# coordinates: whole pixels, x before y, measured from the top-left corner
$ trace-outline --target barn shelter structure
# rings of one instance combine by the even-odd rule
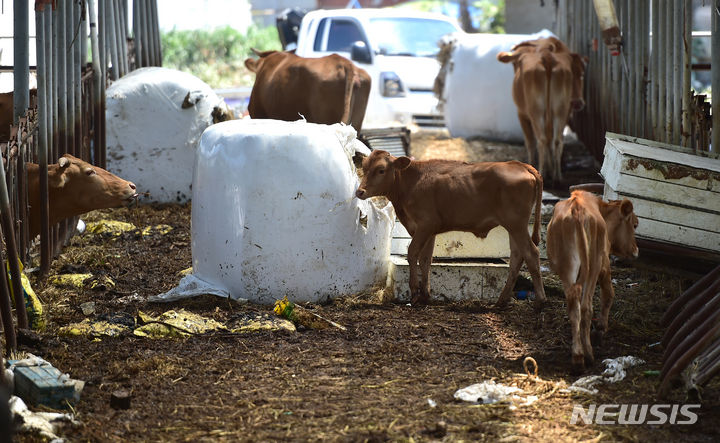
[[[38,161],[46,173],[48,159],[55,159],[65,151],[104,167],[105,153],[104,111],[105,89],[108,83],[141,66],[160,66],[161,52],[157,30],[157,9],[154,1],[133,1],[133,14],[130,18],[126,2],[118,0],[79,3],[65,0],[34,2],[38,79],[37,109],[33,105],[26,80],[31,67],[29,29],[15,28],[15,91],[24,91],[16,96],[14,137],[3,148],[6,159],[0,182],[5,184],[5,190],[0,189],[1,212],[14,292],[18,297],[16,316],[19,327],[27,327],[21,296],[19,264],[24,261],[30,244],[24,221],[27,216],[24,161]],[[616,139],[641,139],[676,147],[676,151],[704,159],[715,158],[713,121],[720,112],[709,113],[709,105],[691,91],[690,0],[596,2],[559,0],[555,3],[557,21],[555,31],[573,50],[590,58],[585,84],[586,109],[574,117],[573,127],[596,158],[603,158],[608,133],[618,134]],[[74,227],[74,220],[55,227],[44,226],[41,235],[42,267],[45,269]],[[0,279],[5,334],[13,334],[8,283],[4,275]],[[713,85],[720,88],[720,72],[712,71],[720,45],[713,45],[713,62],[711,65]],[[30,22],[30,9],[15,8],[18,23]],[[710,344],[716,339],[717,327],[706,329],[701,343]],[[712,346],[689,349],[678,361],[688,361],[690,351],[694,356],[712,349]],[[713,15],[711,34],[714,42],[717,33],[717,17]],[[703,380],[718,369],[709,362]],[[78,39],[77,28],[91,30]],[[14,347],[14,336],[7,337],[8,349]],[[92,62],[83,58],[91,47]],[[622,195],[623,189],[612,189]]]
[[[7,353],[16,348],[16,338],[10,300],[10,284],[15,295],[17,327],[28,328],[28,322],[21,288],[20,265],[28,262],[32,239],[29,235],[26,162],[38,163],[40,167],[41,200],[44,211],[40,239],[41,272],[45,275],[52,260],[75,231],[76,219],[49,226],[47,180],[48,165],[67,153],[104,168],[106,160],[105,131],[105,90],[109,83],[140,67],[161,65],[162,58],[158,26],[157,6],[155,0],[133,0],[131,17],[127,1],[117,0],[101,1],[39,0],[33,1],[14,1],[12,10],[13,38],[9,47],[13,54],[13,65],[0,66],[0,71],[14,73],[12,123],[9,140],[0,140],[4,164],[0,171],[0,208],[5,251],[2,268],[8,260],[11,280],[7,279],[7,273],[0,273],[0,305]],[[31,72],[36,76],[37,88],[31,91],[29,80]]]

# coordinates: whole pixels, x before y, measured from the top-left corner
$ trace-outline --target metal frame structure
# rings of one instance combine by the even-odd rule
[[[43,275],[47,274],[51,260],[74,233],[77,220],[67,220],[49,227],[48,164],[67,152],[101,167],[106,168],[105,121],[105,90],[108,82],[118,79],[133,69],[143,66],[162,66],[156,0],[133,0],[134,39],[129,40],[127,0],[113,0],[99,1],[96,8],[95,0],[35,0],[35,14],[37,69],[37,103],[31,103],[29,88],[29,0],[14,0],[14,125],[9,143],[0,145],[4,163],[0,170],[0,219],[5,246],[4,254],[0,258],[0,267],[4,268],[7,259],[11,275],[0,271],[0,317],[4,330],[7,355],[16,348],[16,337],[10,300],[13,294],[17,328],[28,328],[28,321],[21,283],[20,262],[26,262],[31,243],[26,222],[28,217],[26,171],[26,162],[37,162],[40,167],[41,205],[40,268]],[[128,51],[128,41],[133,41],[138,51]],[[88,39],[91,46],[92,62],[88,63]],[[138,55],[141,63],[131,62]]]

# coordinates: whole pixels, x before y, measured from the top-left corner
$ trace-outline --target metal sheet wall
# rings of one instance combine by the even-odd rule
[[[604,134],[608,131],[684,146],[700,153],[709,149],[710,130],[708,104],[704,102],[704,96],[695,96],[690,88],[692,4],[691,0],[618,0],[614,2],[619,26],[622,33],[622,45],[619,55],[613,56],[604,44],[593,3],[586,0],[560,0],[558,4],[556,33],[575,51],[589,57],[585,82],[586,108],[572,117],[571,125],[589,149],[599,160],[602,156],[605,141]]]

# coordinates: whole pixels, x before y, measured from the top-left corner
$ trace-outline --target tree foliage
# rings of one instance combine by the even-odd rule
[[[271,26],[263,28],[251,26],[245,34],[231,27],[218,28],[214,30],[174,30],[162,33],[161,38],[163,53],[163,66],[187,72],[196,76],[214,88],[222,88],[252,85],[254,77],[244,66],[244,59],[254,56],[251,49],[266,50],[282,50],[276,28]]]

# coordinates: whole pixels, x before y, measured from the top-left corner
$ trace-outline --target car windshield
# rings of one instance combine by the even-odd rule
[[[375,37],[375,43],[380,54],[387,55],[399,55],[433,57],[439,52],[438,42],[443,35],[457,31],[456,27],[447,21],[419,18],[376,18],[370,20],[370,35]]]

